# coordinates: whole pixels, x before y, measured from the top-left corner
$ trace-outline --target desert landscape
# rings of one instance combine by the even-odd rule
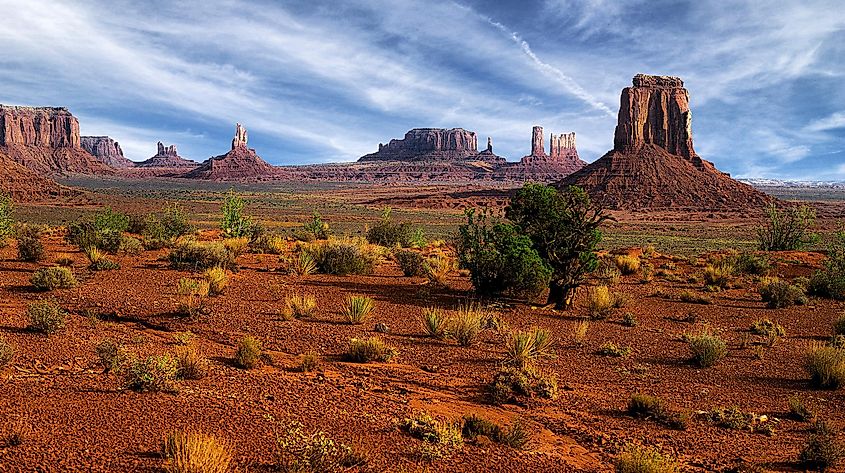
[[[697,92],[679,77],[636,73],[614,83],[620,101],[602,156],[579,150],[578,131],[519,121],[525,149],[510,158],[494,153],[494,139],[462,127],[415,127],[351,161],[297,163],[263,158],[264,127],[250,133],[250,122],[225,122],[232,135],[207,137],[219,151],[205,160],[190,159],[165,138],[143,140],[144,159],[125,153],[119,133],[83,135],[87,120],[63,106],[0,105],[0,471],[171,472],[605,472],[632,473],[808,471],[845,471],[845,260],[845,186],[833,180],[736,179],[695,151],[692,114]]]

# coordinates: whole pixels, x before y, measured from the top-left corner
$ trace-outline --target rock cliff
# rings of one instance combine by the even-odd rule
[[[446,160],[457,160],[477,157],[479,153],[477,147],[477,133],[460,128],[447,129],[433,128],[416,128],[407,132],[403,139],[393,139],[387,145],[379,144],[379,150],[375,153],[369,154],[360,158],[359,162],[373,161]]]
[[[99,161],[109,166],[116,168],[127,168],[134,167],[135,163],[125,157],[119,143],[107,136],[81,136],[81,147]]]
[[[577,185],[585,189],[594,200],[611,209],[645,210],[674,209],[712,211],[759,209],[772,198],[716,169],[711,162],[702,160],[695,152],[693,146],[688,93],[679,77],[636,75],[632,87],[623,88],[613,149],[596,161],[564,179],[560,185]]]

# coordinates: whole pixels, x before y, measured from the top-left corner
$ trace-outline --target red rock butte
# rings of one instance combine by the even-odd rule
[[[700,158],[693,149],[692,116],[689,105],[689,94],[680,78],[637,74],[633,80],[633,86],[623,89],[614,140],[614,149],[592,163],[564,179],[561,185],[577,185],[585,189],[594,200],[611,209],[643,210],[674,209],[699,210],[703,211],[760,209],[773,198],[716,169],[713,164]]]
[[[220,181],[237,180],[258,180],[275,178],[280,174],[280,170],[264,161],[254,150],[248,147],[248,137],[246,129],[238,123],[233,137],[230,151],[225,154],[210,158],[194,169],[184,174],[185,178]]]

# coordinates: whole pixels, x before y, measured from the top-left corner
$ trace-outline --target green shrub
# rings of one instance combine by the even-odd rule
[[[759,286],[759,292],[763,301],[767,302],[767,306],[774,309],[781,308],[790,307],[794,305],[804,305],[808,302],[803,289],[799,287],[774,278],[767,280]]]
[[[842,460],[845,459],[845,450],[838,439],[839,432],[830,424],[823,421],[818,421],[815,426],[814,431],[809,437],[807,442],[799,454],[799,460],[805,468],[820,471],[827,471],[836,468],[842,464]]]
[[[768,319],[761,319],[755,321],[750,328],[751,333],[768,338],[778,338],[786,335],[785,329],[779,324]]]
[[[474,212],[467,212],[468,223],[460,227],[460,240],[458,245],[459,259],[461,266],[469,270],[472,283],[478,293],[485,296],[495,296],[508,295],[516,297],[535,298],[548,287],[552,272],[534,248],[530,238],[519,233],[519,229],[514,225],[499,223],[491,226],[487,224],[487,216],[483,215],[476,219]]]
[[[6,366],[14,357],[15,352],[14,347],[10,344],[2,337],[0,337],[0,369]]]
[[[194,344],[176,348],[175,356],[178,366],[178,372],[177,377],[181,379],[197,380],[205,377],[208,370],[208,361],[200,352]]]
[[[108,207],[96,213],[91,219],[72,223],[68,226],[67,241],[83,249],[93,247],[112,253],[120,251],[123,240],[122,233],[128,230],[131,218]]]
[[[766,220],[764,224],[758,231],[759,249],[766,251],[776,251],[799,250],[804,248],[816,240],[816,235],[810,234],[809,229],[815,221],[815,211],[807,205],[791,206],[784,209],[778,208],[777,204],[773,203],[766,208]]]
[[[165,472],[170,473],[226,473],[230,471],[233,460],[233,453],[231,448],[227,443],[219,441],[212,436],[199,433],[185,432],[175,432],[167,435],[162,448],[162,456],[165,461]]]
[[[366,238],[369,243],[376,244],[383,246],[399,246],[408,247],[414,232],[414,227],[407,223],[397,223],[393,221],[391,208],[385,208],[382,213],[381,221],[371,227],[367,232]]]
[[[235,269],[235,255],[228,251],[222,243],[216,242],[207,242],[185,241],[174,246],[169,255],[170,266],[176,269],[189,269],[197,271],[218,267],[226,269]]]
[[[169,355],[161,355],[159,356],[152,356],[141,359],[136,359],[130,362],[126,371],[126,377],[125,381],[127,388],[141,392],[174,391],[179,368],[178,361],[173,357]]]
[[[357,274],[369,274],[373,272],[376,262],[376,256],[362,245],[354,242],[336,241],[329,241],[314,244],[306,250],[312,257],[319,271],[326,274],[342,275]]]
[[[89,269],[96,271],[116,270],[121,268],[119,264],[105,257],[105,254],[95,246],[83,248],[84,253],[89,260]]]
[[[40,239],[42,232],[41,228],[33,225],[21,224],[16,227],[16,236],[18,243],[18,258],[22,261],[34,262],[39,261],[43,258],[45,252],[44,247]]]
[[[429,443],[441,445],[450,449],[459,449],[463,444],[463,438],[461,426],[457,423],[444,420],[438,420],[425,413],[419,413],[411,417],[405,419],[399,423],[399,427],[414,437]]]
[[[352,448],[329,437],[325,432],[317,430],[309,434],[304,431],[304,427],[299,422],[294,422],[284,427],[285,435],[277,439],[278,448],[276,459],[275,471],[298,473],[341,473],[364,463],[360,456],[355,453]]]
[[[227,195],[222,206],[222,210],[223,216],[221,222],[221,228],[224,238],[239,238],[249,236],[252,226],[251,218],[242,214],[245,204],[242,198],[232,190]]]
[[[408,277],[421,277],[427,275],[428,270],[425,256],[416,251],[410,250],[399,249],[394,252],[394,256],[404,275]]]
[[[637,446],[632,444],[625,447],[616,460],[616,473],[676,473],[680,471],[678,464],[670,457],[661,454],[655,449]]]
[[[117,373],[121,371],[124,365],[129,359],[129,355],[122,346],[118,345],[114,340],[108,339],[104,339],[97,345],[95,349],[104,372]]]
[[[723,261],[718,263],[706,266],[704,273],[704,279],[705,285],[718,287],[720,288],[724,288],[728,286],[735,271],[735,269],[729,262]]]
[[[72,288],[76,285],[76,281],[70,269],[65,267],[47,267],[36,270],[31,277],[30,282],[36,289],[44,291],[50,291],[56,289]]]
[[[238,343],[235,354],[234,361],[236,366],[243,369],[251,369],[257,366],[262,356],[262,352],[261,343],[254,337],[247,335],[242,338]]]
[[[49,299],[39,301],[29,304],[27,311],[31,330],[49,335],[55,333],[64,327],[67,313],[63,310],[55,300]]]
[[[556,399],[558,392],[557,379],[551,375],[547,375],[530,366],[522,369],[511,367],[502,368],[494,377],[492,381],[487,387],[487,391],[490,401],[495,404],[501,404],[513,402],[519,402],[525,398],[539,397],[549,399]]]
[[[349,348],[346,356],[349,361],[361,363],[368,363],[373,361],[382,362],[388,362],[397,355],[396,349],[387,345],[380,337],[371,337],[364,339],[351,339]]]
[[[506,445],[512,448],[521,449],[530,441],[531,435],[525,428],[524,424],[519,420],[514,422],[506,429],[495,423],[473,414],[464,416],[463,421],[462,433],[463,437],[474,441],[479,436],[484,436],[495,442]]]
[[[126,235],[122,235],[120,240],[119,251],[121,253],[131,255],[137,255],[141,253],[144,248],[142,242],[136,238]]]
[[[427,335],[437,339],[443,339],[449,336],[449,324],[450,322],[446,317],[441,309],[437,308],[426,308],[423,312],[420,322]]]
[[[752,253],[742,253],[731,259],[731,263],[737,273],[743,274],[762,275],[766,274],[771,269],[771,264],[767,256],[763,255],[756,255]]]
[[[311,220],[304,223],[303,226],[303,230],[315,240],[327,240],[332,234],[330,226],[327,222],[324,222],[319,212],[314,211]]]
[[[828,247],[827,258],[824,269],[813,274],[808,285],[808,292],[814,295],[833,298],[839,300],[845,300],[845,229],[841,229],[833,234],[831,241]]]
[[[688,343],[692,357],[692,362],[701,367],[711,367],[727,355],[727,344],[717,335],[707,331],[703,331],[699,334],[688,337]]]
[[[195,232],[195,227],[190,224],[186,213],[175,203],[164,207],[160,215],[154,214],[149,214],[144,221],[144,230],[142,235],[146,244],[157,242],[163,246],[167,246],[179,237]]]
[[[814,343],[809,347],[805,356],[805,369],[811,377],[811,384],[819,388],[836,389],[845,384],[845,350],[836,347],[828,346],[818,343]]]
[[[360,324],[367,320],[375,307],[373,299],[365,296],[355,295],[351,295],[347,297],[345,306],[343,308],[343,314],[347,322],[351,324]]]
[[[4,192],[0,193],[0,247],[4,246],[7,239],[13,235],[15,222],[14,217],[14,207],[12,199],[9,195]]]
[[[506,340],[505,364],[523,369],[533,364],[540,359],[554,357],[553,342],[551,333],[547,330],[535,327],[528,331],[522,331],[512,332]]]

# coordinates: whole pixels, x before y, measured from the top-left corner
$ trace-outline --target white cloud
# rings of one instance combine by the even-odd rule
[[[806,131],[817,132],[845,128],[845,112],[836,112],[828,116],[815,120],[805,127]]]

